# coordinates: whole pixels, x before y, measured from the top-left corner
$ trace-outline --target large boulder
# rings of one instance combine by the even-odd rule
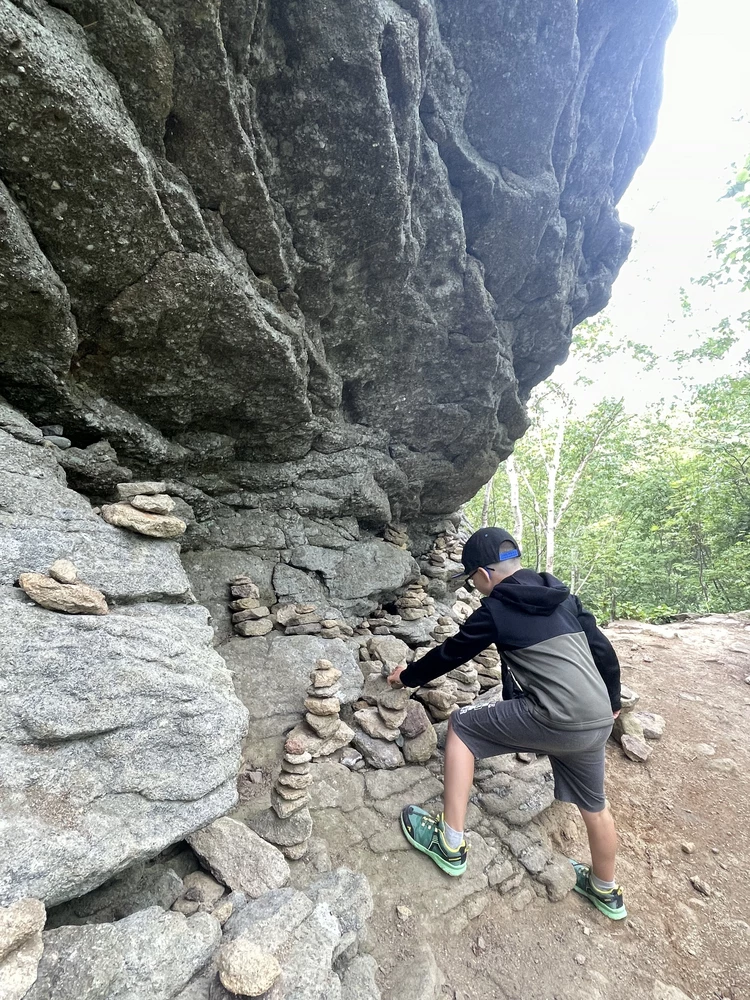
[[[102,1000],[121,997],[130,1000],[172,1000],[209,962],[221,939],[220,923],[208,914],[199,913],[189,917],[152,907],[129,916],[115,923],[60,927],[43,933],[44,950],[38,969],[37,979],[23,1000]]]
[[[0,904],[31,895],[52,905],[91,890],[139,858],[146,858],[228,811],[235,803],[241,744],[246,728],[246,712],[234,693],[230,676],[220,656],[212,650],[205,609],[175,605],[135,605],[104,616],[63,616],[31,604],[19,591],[0,588],[0,616],[3,622],[3,668],[0,703],[0,785],[3,789],[3,808],[0,817]]]

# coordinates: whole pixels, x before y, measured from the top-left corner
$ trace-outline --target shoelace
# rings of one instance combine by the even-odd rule
[[[420,825],[427,826],[428,829],[433,831],[437,825],[438,820],[428,815],[420,817]],[[470,845],[464,840],[463,842],[464,846],[464,850],[468,852]],[[459,853],[459,849],[453,849],[447,848],[454,853]]]

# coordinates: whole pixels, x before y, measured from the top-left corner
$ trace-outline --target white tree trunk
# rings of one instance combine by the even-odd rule
[[[523,544],[522,538],[523,534],[523,514],[520,503],[520,493],[518,472],[515,463],[515,458],[512,453],[506,461],[506,469],[508,477],[510,489],[510,503],[513,514],[514,521],[513,526],[513,535],[519,545]]]
[[[489,510],[493,484],[494,480],[494,475],[486,485],[485,489],[481,523],[481,527],[487,527],[489,518]]]
[[[568,410],[560,415],[552,457],[547,466],[547,509],[545,546],[546,554],[545,569],[547,573],[553,573],[554,569],[556,521],[555,513],[556,491],[557,481],[567,420]]]

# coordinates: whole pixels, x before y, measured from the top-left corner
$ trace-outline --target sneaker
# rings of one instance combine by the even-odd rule
[[[468,847],[464,839],[458,849],[453,850],[449,847],[445,838],[445,829],[443,815],[433,816],[424,810],[414,805],[408,805],[402,811],[400,819],[403,833],[411,845],[431,858],[443,871],[452,876],[461,876],[466,870]]]
[[[622,888],[618,886],[610,890],[598,890],[592,885],[590,877],[591,871],[589,866],[570,859],[576,874],[576,880],[575,891],[589,899],[597,909],[613,920],[619,920],[627,917],[627,911],[624,904]]]

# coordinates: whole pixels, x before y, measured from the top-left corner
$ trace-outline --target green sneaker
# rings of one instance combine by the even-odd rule
[[[402,811],[400,819],[403,833],[411,845],[428,856],[445,872],[451,876],[460,876],[466,871],[468,846],[464,840],[456,851],[449,848],[445,838],[443,815],[433,816],[424,810],[414,805],[408,805]]]
[[[600,891],[593,886],[590,879],[591,870],[589,866],[570,859],[576,874],[576,884],[573,889],[591,901],[595,907],[611,919],[616,920],[624,919],[628,914],[624,904],[622,888],[618,886],[611,890]]]

